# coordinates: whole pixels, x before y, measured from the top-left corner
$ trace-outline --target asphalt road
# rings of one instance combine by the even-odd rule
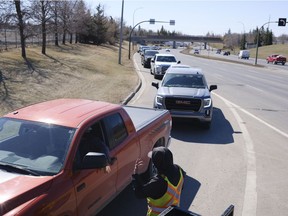
[[[181,208],[203,215],[221,215],[226,208],[232,203],[235,207],[235,215],[250,216],[287,215],[288,209],[288,187],[287,183],[288,175],[287,165],[288,161],[288,71],[286,66],[278,65],[259,67],[209,60],[181,54],[178,50],[171,50],[183,64],[200,67],[203,71],[209,84],[218,84],[218,89],[212,93],[214,105],[214,118],[210,130],[203,130],[194,122],[173,121],[172,140],[170,147],[174,155],[174,161],[185,169],[188,175],[185,181],[185,186],[181,199]],[[146,200],[138,200],[134,196],[130,186],[123,192],[98,215],[146,215]],[[150,83],[154,80],[148,69],[144,69],[140,63],[140,55],[134,54],[135,66],[142,80],[142,87],[128,105],[151,107],[156,90]]]

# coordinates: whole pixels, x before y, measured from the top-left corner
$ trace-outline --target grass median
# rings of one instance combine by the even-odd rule
[[[58,47],[54,46],[48,46],[46,55],[41,54],[41,47],[31,47],[27,48],[27,58],[32,63],[34,70],[29,69],[22,57],[20,49],[14,49],[6,51],[0,53],[0,70],[2,77],[0,84],[0,104],[1,108],[0,113],[1,115],[27,105],[49,100],[60,98],[79,98],[105,101],[115,103],[121,103],[130,93],[134,91],[139,81],[134,69],[133,62],[128,59],[128,55],[127,44],[123,43],[121,66],[118,62],[119,58],[117,46],[100,46],[80,44],[76,44],[62,45]]]

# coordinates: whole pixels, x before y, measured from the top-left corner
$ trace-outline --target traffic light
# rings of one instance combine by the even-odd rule
[[[286,18],[279,18],[278,22],[278,26],[286,26]]]

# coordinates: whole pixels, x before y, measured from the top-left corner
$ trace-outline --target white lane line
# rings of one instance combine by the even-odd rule
[[[288,138],[288,134],[284,132],[270,124],[261,119],[244,109],[237,105],[232,103],[232,102],[229,101],[217,94],[213,92],[214,95],[218,97],[224,101],[226,101],[232,105],[232,106],[248,115],[261,123],[266,126],[283,136],[287,138]]]
[[[264,91],[263,90],[250,85],[246,85],[249,87],[257,91],[264,93]]]
[[[241,109],[240,107],[236,105],[217,94],[213,93],[215,95],[225,102],[225,104],[229,107],[235,118],[242,132],[245,144],[247,155],[246,153],[247,161],[247,165],[246,182],[244,198],[242,213],[242,216],[254,216],[256,215],[257,207],[257,192],[256,188],[257,184],[256,182],[257,178],[256,169],[256,160],[254,148],[254,144],[246,127],[243,123],[243,121],[237,112],[237,109]]]

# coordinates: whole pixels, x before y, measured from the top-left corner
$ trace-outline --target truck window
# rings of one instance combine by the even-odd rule
[[[81,138],[80,144],[79,145],[77,155],[78,153],[76,160],[80,160],[76,163],[80,164],[83,159],[85,155],[89,152],[97,152],[104,153],[107,157],[108,159],[109,155],[109,150],[104,137],[102,128],[101,123],[102,122],[96,122],[91,126],[87,127],[85,131]]]
[[[107,133],[108,138],[108,142],[109,148],[110,150],[114,148],[122,142],[128,135],[124,122],[120,114],[118,113],[111,115],[103,119],[104,121],[105,129]]]

